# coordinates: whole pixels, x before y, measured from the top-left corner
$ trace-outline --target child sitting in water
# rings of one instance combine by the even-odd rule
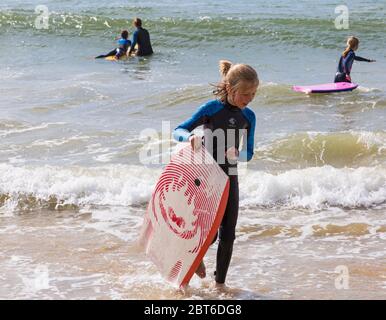
[[[121,34],[121,38],[117,42],[119,47],[113,50],[105,55],[100,55],[96,57],[95,58],[95,59],[104,58],[111,56],[115,56],[115,57],[117,60],[121,58],[122,56],[126,55],[127,51],[130,47],[131,45],[131,41],[127,39],[129,35],[127,30],[123,30]]]
[[[359,44],[359,39],[353,36],[348,38],[347,43],[347,47],[340,58],[336,75],[335,76],[334,82],[350,82],[351,84],[351,79],[350,75],[352,67],[354,60],[359,61],[371,62],[375,62],[375,60],[366,59],[355,55],[354,51],[358,50]]]

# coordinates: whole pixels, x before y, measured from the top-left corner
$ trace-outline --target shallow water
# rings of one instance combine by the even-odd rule
[[[386,233],[386,221],[380,217],[379,225],[368,225],[365,215],[369,211],[353,210],[322,211],[311,216],[307,211],[277,210],[243,210],[239,225],[233,258],[226,289],[214,289],[212,273],[214,269],[215,245],[210,248],[205,259],[208,275],[203,281],[194,276],[187,291],[183,293],[164,282],[154,267],[138,248],[135,241],[145,208],[130,209],[109,207],[78,211],[36,211],[1,218],[1,259],[2,271],[0,297],[4,299],[14,298],[25,299],[221,299],[384,299],[385,282],[384,245]],[[374,215],[384,216],[384,210],[373,210]],[[343,283],[340,276],[347,273],[348,277]]]
[[[240,1],[184,2],[171,0],[158,3],[114,0],[105,5],[85,1],[50,1],[46,4],[50,14],[48,29],[35,29],[37,1],[2,1],[0,11],[0,168],[0,298],[95,299],[216,299],[220,298],[243,299],[386,299],[385,207],[386,191],[385,74],[385,6],[379,1],[350,1],[350,30],[336,30],[334,24],[336,3],[309,1]],[[229,288],[222,291],[214,290],[211,276],[202,281],[194,277],[185,295],[163,281],[154,267],[135,244],[145,209],[155,183],[176,144],[170,137],[171,130],[213,95],[210,84],[218,81],[217,61],[224,58],[253,65],[257,69],[261,82],[256,98],[251,104],[257,119],[254,159],[246,166],[240,165],[240,213],[234,255],[227,282]],[[290,86],[331,82],[346,36],[356,34],[362,40],[358,55],[378,60],[374,64],[355,62],[351,78],[361,86],[351,93],[309,96],[293,92]],[[131,30],[129,18],[139,15],[151,33],[155,54],[150,58],[134,58],[124,62],[94,61],[94,56],[112,49],[115,38],[123,27]],[[213,273],[216,245],[209,249],[206,260],[209,275]],[[341,284],[340,272],[347,276]],[[152,129],[152,140],[145,132]],[[145,153],[147,162],[138,157]]]

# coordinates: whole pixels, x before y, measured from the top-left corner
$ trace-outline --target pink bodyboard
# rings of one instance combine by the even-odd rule
[[[334,92],[351,91],[358,87],[358,85],[353,83],[343,82],[338,82],[336,83],[332,83],[316,85],[308,86],[293,86],[293,90],[298,92],[311,93],[330,93]]]

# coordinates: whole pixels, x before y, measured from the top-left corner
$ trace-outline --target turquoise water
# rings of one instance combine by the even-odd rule
[[[134,242],[153,187],[163,165],[160,161],[167,158],[176,145],[170,138],[170,131],[203,103],[212,98],[210,84],[219,81],[218,60],[223,59],[252,64],[258,72],[261,82],[257,95],[251,106],[256,115],[255,156],[240,179],[241,216],[238,229],[238,244],[230,274],[230,286],[242,289],[223,294],[231,298],[300,298],[385,297],[385,258],[386,148],[385,115],[386,101],[385,4],[381,1],[349,1],[349,30],[337,30],[334,26],[336,2],[332,1],[209,1],[111,1],[106,4],[87,1],[45,1],[49,14],[48,29],[35,28],[37,1],[5,1],[0,4],[0,231],[3,257],[0,264],[6,275],[0,278],[0,298],[44,297],[49,298],[182,298],[162,282],[153,266],[135,250]],[[351,75],[360,88],[350,93],[309,96],[293,92],[290,86],[332,82],[337,63],[348,35],[356,35],[361,41],[358,55],[378,60],[373,64],[356,62]],[[135,58],[122,62],[94,61],[93,56],[112,50],[115,38],[124,27],[132,33],[131,18],[140,16],[150,33],[155,53],[151,58]],[[348,265],[353,274],[352,290],[338,292],[333,285],[334,268],[342,263]],[[23,286],[31,273],[41,265],[48,269],[51,279],[49,288],[42,290]],[[144,165],[138,156],[148,146],[148,139],[139,135],[146,129],[155,130],[153,163]],[[216,298],[208,284],[194,280],[191,298]],[[56,244],[70,254],[56,257],[52,251]],[[207,266],[213,267],[215,250],[210,248]],[[302,259],[308,259],[309,266],[303,271]],[[93,269],[87,266],[90,260],[97,266]],[[109,255],[109,263],[102,257]]]

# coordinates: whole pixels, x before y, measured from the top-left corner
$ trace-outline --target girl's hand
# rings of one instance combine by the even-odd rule
[[[202,146],[202,137],[194,135],[193,135],[189,137],[189,141],[191,144],[191,148],[192,146],[193,151],[199,151]]]
[[[346,75],[346,80],[347,80],[351,82],[351,78],[350,75]]]
[[[232,161],[236,161],[238,160],[239,152],[235,147],[230,147],[226,152],[226,157],[227,159]]]

